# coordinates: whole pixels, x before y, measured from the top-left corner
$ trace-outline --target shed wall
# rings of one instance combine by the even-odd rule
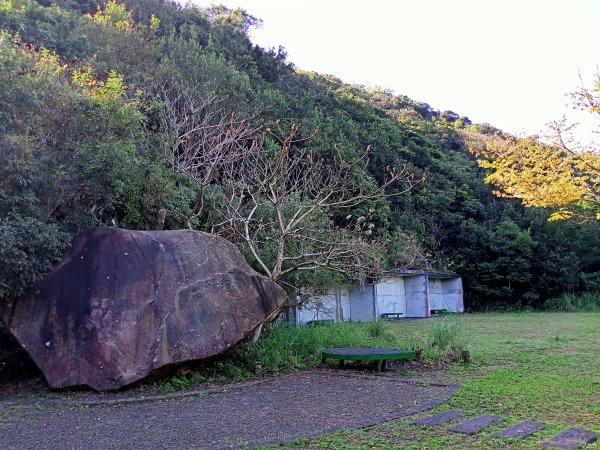
[[[335,289],[328,293],[317,297],[296,309],[296,318],[295,323],[301,324],[314,320],[330,319],[335,320],[370,321],[376,319],[383,313],[401,312],[405,317],[429,317],[431,309],[445,309],[452,312],[464,312],[462,281],[460,277],[448,278],[441,278],[424,274],[409,275],[390,275],[373,285],[356,286],[350,290],[344,289]]]
[[[430,310],[450,309],[448,307],[447,300],[444,295],[442,283],[445,280],[429,278],[429,294]]]
[[[464,295],[462,281],[463,280],[459,277],[441,280],[443,297],[446,305],[445,309],[454,312],[464,312],[464,303],[463,299]]]

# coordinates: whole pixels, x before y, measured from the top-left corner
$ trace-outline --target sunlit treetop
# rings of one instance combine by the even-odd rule
[[[490,171],[485,181],[492,184],[497,188],[495,195],[521,199],[525,206],[546,207],[555,209],[549,220],[567,219],[574,216],[600,219],[600,149],[580,146],[570,139],[570,132],[574,127],[563,120],[552,123],[549,142],[544,142],[537,137],[517,138],[510,136],[489,135],[477,138],[468,135],[469,150],[477,157],[480,166]],[[592,89],[583,87],[571,95],[575,108],[586,110],[593,114],[600,114],[600,75],[597,75]]]
[[[486,182],[493,184],[497,189],[494,194],[504,197],[520,198],[525,206],[548,207],[556,209],[549,220],[565,219],[580,213],[591,213],[600,214],[600,154],[593,152],[571,152],[557,146],[545,145],[534,138],[519,139],[515,138],[504,139],[499,137],[492,137],[487,139],[483,148],[478,150],[472,149],[477,155],[480,166],[491,171],[486,178]]]

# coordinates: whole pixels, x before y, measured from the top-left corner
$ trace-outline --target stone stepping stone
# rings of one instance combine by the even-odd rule
[[[589,443],[595,440],[597,435],[596,433],[586,429],[568,428],[550,439],[543,442],[542,445],[546,448],[556,448],[568,450],[573,450],[578,448],[584,444]]]
[[[430,416],[424,417],[414,422],[418,425],[431,426],[435,426],[454,419],[464,416],[465,414],[464,412],[457,410],[452,410],[440,413]]]
[[[453,431],[466,434],[471,435],[476,433],[482,429],[494,424],[500,422],[505,419],[500,417],[483,415],[459,424],[449,427],[450,430]]]
[[[529,421],[523,421],[510,427],[505,428],[495,433],[494,436],[504,438],[522,438],[530,435],[546,427],[546,425],[542,423],[535,422]]]

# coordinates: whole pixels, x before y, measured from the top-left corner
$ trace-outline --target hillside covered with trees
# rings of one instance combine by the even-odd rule
[[[566,292],[600,291],[600,220],[576,215],[567,220],[547,221],[553,212],[549,203],[532,203],[526,208],[518,199],[498,197],[484,179],[500,166],[478,165],[492,141],[506,143],[512,149],[526,145],[498,129],[382,89],[349,85],[332,76],[305,72],[288,61],[284,49],[263,49],[250,43],[248,31],[258,20],[241,10],[185,8],[169,0],[134,0],[99,2],[92,0],[0,0],[0,299],[16,295],[47,271],[63,252],[74,232],[93,225],[137,229],[194,229],[217,233],[237,243],[253,267],[289,288],[367,278],[378,270],[395,267],[425,267],[461,273],[464,281],[466,306],[472,309],[517,305],[539,306],[548,299]],[[364,270],[354,273],[346,263],[358,261]]]

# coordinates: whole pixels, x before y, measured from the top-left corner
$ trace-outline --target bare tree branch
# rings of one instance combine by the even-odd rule
[[[341,228],[334,225],[331,215],[334,211],[355,207],[365,202],[379,200],[390,195],[400,195],[419,182],[405,167],[401,170],[388,166],[385,182],[379,186],[360,178],[365,172],[361,170],[368,164],[370,146],[355,159],[344,160],[338,146],[329,161],[299,144],[305,144],[314,134],[305,139],[300,136],[299,126],[295,125],[283,135],[277,123],[277,131],[267,128],[242,158],[231,162],[225,175],[227,195],[221,208],[221,223],[214,228],[219,231],[220,225],[234,230],[247,246],[258,264],[270,278],[276,281],[295,270],[309,270],[320,267],[344,273],[347,277],[362,280],[375,274],[379,267],[367,258],[383,247],[383,243],[372,238],[372,230],[364,221]],[[389,195],[385,190],[393,184],[400,184],[405,187]]]
[[[223,168],[242,157],[244,147],[253,143],[258,129],[251,126],[248,119],[238,119],[235,114],[226,112],[220,105],[220,101],[215,94],[199,95],[199,89],[187,87],[179,84],[171,84],[158,87],[157,97],[162,104],[158,112],[158,125],[162,137],[160,150],[166,157],[174,171],[190,178],[196,184],[196,197],[190,212],[185,218],[185,225],[191,229],[193,220],[201,216],[204,209],[204,191],[206,186],[217,181],[222,174]]]
[[[345,159],[337,145],[332,153],[320,155],[304,146],[318,131],[303,137],[297,124],[284,133],[278,121],[274,128],[266,128],[260,131],[245,120],[224,112],[215,96],[198,97],[194,90],[175,85],[160,88],[158,96],[163,104],[159,114],[159,126],[163,134],[162,150],[175,172],[185,175],[196,184],[196,199],[185,224],[192,229],[194,219],[201,215],[204,207],[204,190],[210,183],[220,188],[221,194],[215,206],[216,223],[211,230],[237,240],[245,247],[263,273],[273,281],[284,282],[283,278],[293,272],[323,268],[342,273],[347,278],[363,281],[380,273],[381,269],[377,256],[386,243],[372,236],[374,226],[361,217],[352,222],[335,223],[334,214],[368,202],[378,201],[390,195],[400,195],[422,180],[416,178],[405,168],[387,167],[383,183],[378,186],[365,170],[369,161],[370,147],[353,159]],[[403,187],[390,193],[386,190],[393,185]]]

